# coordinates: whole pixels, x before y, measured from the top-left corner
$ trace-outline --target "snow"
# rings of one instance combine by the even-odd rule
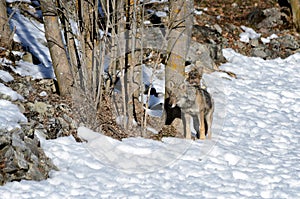
[[[78,134],[89,142],[77,143],[73,137],[63,137],[53,140],[45,140],[42,135],[38,135],[41,141],[41,146],[60,171],[51,171],[49,179],[42,181],[31,181],[11,182],[0,187],[1,199],[22,198],[129,198],[279,198],[300,198],[300,117],[300,54],[295,54],[285,59],[264,60],[259,58],[242,56],[231,49],[224,49],[223,54],[228,61],[219,68],[233,72],[238,76],[235,80],[224,73],[218,72],[203,75],[205,83],[214,99],[215,107],[212,130],[213,134],[212,140],[199,140],[193,141],[175,138],[164,138],[162,142],[140,138],[131,138],[125,139],[121,142],[92,131],[84,127],[78,129]],[[30,47],[31,53],[42,60],[43,64],[35,65],[19,61],[15,71],[24,76],[30,75],[36,78],[45,78],[54,77],[48,49],[40,43],[45,40],[40,30],[31,31],[36,25],[41,29],[40,25],[27,21],[21,24],[23,15],[16,12],[12,20],[13,25],[17,26],[17,38]],[[20,127],[20,123],[27,122],[26,118],[14,103],[4,100],[0,100],[0,129],[10,129]],[[1,84],[0,87],[5,93],[20,99],[18,94]],[[5,82],[14,80],[7,73],[0,71],[0,78]],[[244,29],[248,39],[259,36],[248,29]]]
[[[255,39],[260,38],[261,34],[257,33],[251,28],[245,26],[241,26],[241,29],[245,32],[240,33],[240,41],[247,43],[249,43],[250,39]]]
[[[266,38],[262,37],[261,40],[264,44],[269,43],[270,43],[271,39],[275,39],[279,37],[275,34],[272,34]]]
[[[157,17],[162,17],[160,18],[167,17],[167,13],[162,11],[156,11],[155,14]]]
[[[14,80],[14,78],[10,75],[11,74],[6,71],[0,70],[0,79],[5,82],[10,82]]]
[[[31,64],[31,63],[20,60],[15,67],[10,67],[14,72],[22,76],[30,76],[34,79],[38,79],[49,78],[54,79],[55,75],[52,66],[50,54],[45,37],[44,32],[44,26],[40,23],[32,19],[32,20],[28,18],[21,14],[19,10],[11,8],[7,10],[13,15],[10,21],[10,26],[16,29],[15,35],[14,36],[14,40],[21,43],[27,50],[42,63],[38,65]],[[7,64],[7,60],[2,60],[2,64]],[[21,55],[19,52],[15,52],[13,53]],[[0,78],[2,73],[0,70]]]
[[[20,2],[29,3],[30,5],[31,1],[29,0],[6,0],[7,3],[11,3]]]
[[[196,10],[195,8],[194,13],[195,15],[199,15],[199,16],[203,14],[203,11],[199,10]]]
[[[145,25],[151,25],[151,22],[148,20],[146,20],[142,23]]]
[[[23,46],[28,48],[31,54],[35,56],[42,62],[41,67],[41,68],[44,67],[52,69],[50,54],[49,50],[47,46],[47,42],[45,38],[44,32],[44,28],[43,24],[39,23],[38,22],[34,20],[30,20],[30,19],[21,14],[19,10],[10,10],[11,14],[13,13],[12,19],[10,21],[10,26],[16,28],[16,32],[14,36],[14,40],[20,42]]]
[[[20,112],[18,106],[14,104],[9,101],[0,99],[0,113],[1,111],[0,120],[0,129],[4,129],[11,130],[15,128],[20,128],[19,122],[20,123],[25,123],[27,122],[27,118]]]
[[[300,151],[299,147],[300,137],[299,130],[300,94],[299,90],[300,80],[300,54],[295,54],[285,59],[263,60],[264,59],[243,56],[230,49],[225,49],[223,53],[228,62],[222,65],[221,69],[236,73],[237,79],[232,78],[223,73],[216,72],[209,75],[204,75],[205,81],[214,98],[216,104],[213,127],[213,140],[193,141],[175,138],[164,138],[162,142],[140,138],[131,138],[125,139],[121,142],[92,131],[84,127],[78,128],[79,134],[89,142],[78,143],[71,137],[64,137],[53,140],[46,140],[40,136],[42,146],[46,153],[58,167],[60,171],[52,171],[49,179],[40,182],[30,181],[12,182],[0,187],[1,198],[152,198],[300,198]],[[5,110],[11,106],[5,105],[1,100],[1,109]]]
[[[140,138],[131,138],[125,139],[121,142],[92,131],[81,126],[78,130],[78,135],[88,141],[86,146],[92,155],[106,165],[113,168],[121,171],[125,173],[130,173],[132,174],[137,173],[154,172],[163,167],[167,166],[182,156],[184,151],[189,148],[193,141],[187,140],[183,140],[172,138],[166,138],[161,142],[155,142],[152,140]],[[100,150],[99,151],[99,146],[102,146]],[[132,161],[127,161],[130,159]]]
[[[16,73],[22,76],[30,76],[34,79],[41,79],[45,78],[45,79],[49,78],[50,79],[54,79],[55,77],[55,75],[52,67],[45,67],[41,65],[36,65],[20,60],[17,66],[15,67],[11,67],[12,70]]]
[[[20,100],[24,100],[23,96],[22,96],[10,88],[1,83],[0,84],[0,93],[1,93],[10,97],[12,101],[13,99],[13,101]]]

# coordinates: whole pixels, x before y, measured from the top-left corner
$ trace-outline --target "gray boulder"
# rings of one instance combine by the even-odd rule
[[[53,169],[57,170],[57,168],[45,154],[40,146],[38,138],[34,135],[32,139],[26,136],[22,129],[17,128],[10,131],[4,130],[0,130],[0,186],[7,182],[25,180],[43,180],[49,177],[49,172]]]

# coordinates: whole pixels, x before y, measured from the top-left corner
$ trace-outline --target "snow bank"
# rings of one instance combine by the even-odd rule
[[[14,80],[14,78],[10,75],[11,74],[6,71],[0,70],[0,79],[5,82],[9,82]]]
[[[8,131],[13,129],[14,128],[20,128],[19,122],[20,123],[24,122],[23,123],[27,122],[27,118],[21,113],[17,105],[12,104],[10,101],[0,99],[0,129],[7,129]]]
[[[240,37],[240,41],[247,43],[251,40],[249,39],[255,39],[260,38],[261,34],[257,33],[251,28],[245,26],[241,26],[241,29],[245,32],[243,32],[239,35]]]
[[[204,76],[205,81],[214,98],[216,106],[213,125],[213,140],[194,141],[172,138],[166,138],[161,142],[139,138],[130,138],[120,142],[82,127],[79,130],[79,135],[87,139],[88,143],[76,143],[73,137],[65,137],[54,140],[44,140],[41,136],[41,145],[60,170],[52,172],[49,179],[40,182],[26,181],[8,183],[0,188],[1,198],[119,198],[300,198],[300,150],[299,146],[300,138],[300,54],[293,55],[286,59],[264,60],[259,58],[245,57],[229,49],[222,51],[228,62],[220,68],[236,73],[237,79],[232,78],[223,73],[216,72],[212,74]]]

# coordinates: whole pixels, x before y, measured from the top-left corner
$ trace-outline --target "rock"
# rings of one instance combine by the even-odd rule
[[[299,44],[295,38],[293,38],[295,37],[289,34],[287,34],[283,36],[278,38],[277,41],[280,42],[282,48],[285,48],[293,50],[297,50],[299,48]]]
[[[5,136],[6,132],[0,132],[0,150],[2,150],[5,146],[10,145],[12,141],[11,137],[7,136]]]
[[[14,104],[16,104],[18,107],[21,113],[24,113],[26,109],[25,108],[24,103],[23,103],[19,101],[15,101]]]
[[[261,44],[259,44],[259,40],[257,39],[251,39],[250,41],[250,45],[253,47],[257,47]]]
[[[69,123],[65,121],[62,117],[58,117],[57,119],[60,125],[63,130],[68,130],[69,128]]]
[[[14,162],[13,163],[14,157],[14,151],[13,147],[8,145],[9,146],[7,146],[2,150],[1,151],[1,158],[2,156],[4,167],[3,165],[2,172],[5,173],[10,173],[16,171],[18,168],[13,164]]]
[[[247,15],[247,19],[250,24],[256,25],[262,22],[266,17],[263,11],[264,10],[262,10],[258,8],[256,8]]]
[[[234,41],[235,46],[239,47],[238,48],[238,49],[242,49],[246,48],[246,44],[238,40],[236,41]]]
[[[233,24],[228,23],[230,24],[225,24],[225,31],[230,32],[228,33],[233,33],[241,28]]]
[[[190,47],[189,46],[189,51],[186,59],[193,63],[197,62],[196,61],[200,64],[199,67],[202,67],[211,69],[215,69],[216,66],[210,55],[210,52],[208,48],[204,45],[197,42],[192,41]]]
[[[44,137],[45,139],[49,139],[48,133],[46,129],[44,128],[34,128],[34,134],[38,134]]]
[[[22,57],[22,60],[26,62],[28,62],[32,64],[33,64],[33,58],[31,53],[29,52],[25,52]]]
[[[213,26],[215,30],[218,30],[216,31],[220,34],[222,34],[222,29],[218,24],[214,24]]]
[[[34,103],[30,102],[27,102],[25,105],[25,106],[28,110],[28,112],[33,112],[34,110]]]
[[[57,105],[56,108],[58,111],[61,111],[65,113],[69,113],[72,112],[70,108],[67,104],[61,103]]]
[[[181,132],[182,138],[184,133],[184,128],[183,123],[181,118],[175,118],[171,124],[171,126],[173,126],[180,134]]]
[[[69,125],[71,129],[77,129],[78,127],[78,123],[72,118],[66,114],[63,114],[63,117],[66,122],[68,122]]]
[[[277,52],[281,50],[281,46],[280,42],[276,39],[272,39],[269,44],[270,44],[272,51],[273,51]]]
[[[157,27],[148,27],[144,29],[142,37],[146,38],[148,39],[144,39],[143,42],[143,47],[146,48],[155,49],[166,50],[166,44],[167,44],[165,39],[164,36],[165,29]],[[137,48],[138,48],[142,47],[138,45],[140,45],[138,41],[137,44]],[[131,42],[129,42],[129,45],[131,45]]]
[[[288,18],[287,14],[281,12],[279,8],[274,8],[276,7],[272,8],[271,8],[263,10],[263,15],[266,17],[261,22],[256,25],[256,26],[258,29],[263,28],[273,28],[280,25],[288,25]]]
[[[14,151],[15,159],[14,158],[15,163],[14,163],[19,169],[24,170],[28,170],[29,165],[25,159],[24,154],[21,152],[24,150],[16,147],[15,149],[17,150]]]
[[[12,101],[12,99],[10,95],[7,95],[3,93],[0,93],[0,99],[7,100],[8,101]]]
[[[48,93],[56,93],[56,88],[55,83],[53,79],[42,79],[37,82],[41,89],[42,89]]]
[[[40,114],[46,114],[46,113],[48,110],[50,106],[50,105],[47,104],[43,102],[36,102],[34,105],[34,111],[38,112]]]
[[[57,169],[51,161],[45,154],[40,146],[38,138],[34,137],[33,139],[26,136],[22,129],[17,128],[8,132],[5,130],[0,130],[0,136],[1,134],[0,143],[0,186],[7,182],[15,181],[19,181],[23,179],[30,180],[42,180],[47,178],[49,173],[52,169]]]
[[[23,132],[24,131],[14,130],[13,130],[11,135],[12,141],[12,146],[18,148],[23,149],[27,148],[25,146],[24,140],[24,136],[25,136]]]
[[[251,56],[258,57],[260,57],[264,59],[268,57],[268,56],[265,52],[263,48],[253,48],[251,54]]]
[[[224,61],[224,58],[222,54],[222,49],[226,44],[223,43],[223,38],[221,34],[216,30],[212,27],[202,26],[196,25],[193,27],[193,31],[192,35],[198,42],[195,43],[201,43],[201,44],[206,46],[208,49],[210,53],[210,59],[214,60],[214,62],[220,62]]]
[[[25,81],[21,83],[16,83],[13,85],[13,89],[25,98],[29,97],[30,96],[30,92],[31,93],[34,91],[32,87],[28,82]]]
[[[41,180],[45,179],[45,177],[43,172],[44,171],[40,169],[39,170],[38,165],[33,164],[31,165],[30,166],[30,167],[27,173],[26,178],[30,180],[30,179],[34,178],[33,179],[37,181],[41,181]]]
[[[27,146],[29,147],[31,152],[34,154],[31,154],[37,157],[39,156],[40,150],[40,143],[37,137],[35,135],[33,139],[26,137],[25,137],[24,141],[26,145]]]

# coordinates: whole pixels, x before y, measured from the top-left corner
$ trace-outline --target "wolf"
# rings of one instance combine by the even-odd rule
[[[169,113],[172,112],[172,109],[176,110],[179,106],[181,113],[181,117],[183,122],[184,130],[184,135],[186,139],[192,139],[190,123],[191,119],[193,119],[194,128],[197,132],[197,139],[205,139],[207,135],[210,140],[212,135],[211,130],[214,108],[214,102],[212,96],[208,93],[206,89],[201,86],[199,76],[197,81],[192,77],[194,73],[190,73],[186,79],[183,84],[176,84],[176,82],[169,80],[167,83],[166,91],[167,105],[171,107],[171,112],[169,109]],[[167,115],[168,118],[168,112]]]

